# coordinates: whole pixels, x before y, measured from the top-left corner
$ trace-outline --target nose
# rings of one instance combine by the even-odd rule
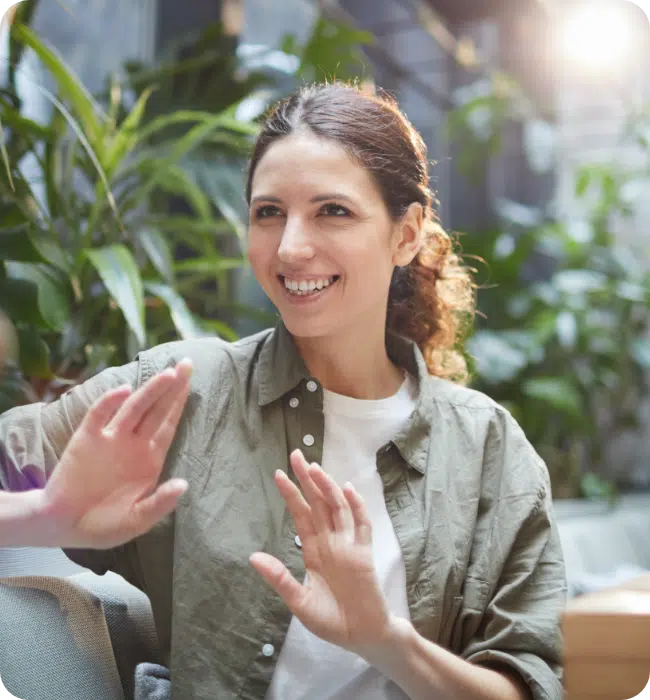
[[[278,251],[278,256],[281,261],[289,264],[302,262],[313,258],[315,254],[314,246],[311,240],[310,234],[301,219],[297,218],[287,218],[287,219]]]

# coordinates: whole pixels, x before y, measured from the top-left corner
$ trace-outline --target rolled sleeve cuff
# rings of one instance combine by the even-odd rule
[[[560,670],[555,671],[551,666],[540,657],[530,653],[522,652],[508,652],[497,650],[482,650],[471,655],[465,659],[473,664],[489,666],[506,665],[519,674],[532,692],[534,700],[562,700],[564,696]]]

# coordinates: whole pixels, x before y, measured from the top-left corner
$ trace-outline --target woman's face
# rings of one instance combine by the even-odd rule
[[[343,148],[333,141],[320,138],[308,132],[298,132],[274,142],[259,163],[252,179],[248,254],[255,276],[280,313],[287,328],[296,337],[318,337],[336,335],[352,328],[375,337],[371,330],[384,329],[389,286],[394,266],[408,264],[417,251],[419,240],[419,217],[410,215],[397,224],[391,219],[377,186],[369,173],[349,157]]]

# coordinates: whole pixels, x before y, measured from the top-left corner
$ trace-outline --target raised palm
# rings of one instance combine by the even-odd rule
[[[157,487],[168,449],[173,438],[189,392],[191,364],[184,360],[173,369],[169,369],[154,377],[132,394],[128,386],[109,391],[92,406],[71,439],[46,485],[43,496],[53,539],[59,546],[105,548],[116,546],[144,533],[163,517],[174,509],[187,484],[182,479],[172,479]]]
[[[313,634],[356,653],[380,640],[388,632],[390,619],[388,608],[377,578],[373,562],[371,525],[362,499],[350,485],[342,489],[316,465],[308,465],[298,450],[291,455],[291,463],[303,490],[304,496],[283,472],[276,473],[276,482],[292,516],[302,544],[307,580],[301,585],[278,559],[260,551],[251,557],[252,564],[285,601],[290,609]]]

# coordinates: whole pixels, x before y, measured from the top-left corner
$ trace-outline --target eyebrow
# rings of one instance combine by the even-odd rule
[[[314,196],[310,200],[311,203],[316,203],[331,200],[343,200],[353,203],[355,201],[350,197],[341,193],[332,192],[330,193],[326,193]],[[251,199],[251,204],[261,201],[277,203],[281,203],[282,200],[278,197],[272,196],[259,195]]]

